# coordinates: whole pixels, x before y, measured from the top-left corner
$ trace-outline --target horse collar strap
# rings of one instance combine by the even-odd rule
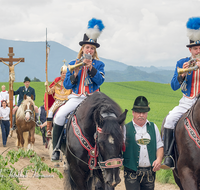
[[[190,138],[195,142],[199,149],[200,147],[200,136],[196,130],[192,127],[190,120],[186,117],[184,121],[184,126],[187,131]]]
[[[87,150],[90,157],[88,163],[90,171],[91,170],[96,169],[98,153],[97,152],[96,144],[94,149],[93,147],[92,147],[87,139],[84,137],[80,128],[78,125],[76,116],[74,115],[72,118],[71,124],[72,124],[73,129],[74,133],[78,139],[81,145]]]

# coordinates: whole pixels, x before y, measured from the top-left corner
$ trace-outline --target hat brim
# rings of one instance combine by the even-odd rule
[[[132,110],[133,111],[140,113],[143,113],[151,111],[150,110],[150,108],[148,107],[141,108],[137,108],[133,107]]]
[[[190,44],[188,45],[185,46],[189,48],[195,46],[200,46],[200,44]]]
[[[93,42],[82,41],[80,42],[79,43],[80,47],[81,46],[85,44],[88,44],[96,46],[96,48],[100,47],[100,44]]]

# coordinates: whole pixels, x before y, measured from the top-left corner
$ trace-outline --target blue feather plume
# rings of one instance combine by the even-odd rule
[[[187,35],[189,38],[191,40],[195,42],[195,41],[199,41],[200,39],[200,17],[191,17],[190,19],[189,17],[187,24],[186,22],[187,31]]]
[[[101,20],[98,20],[94,18],[92,18],[88,23],[88,30],[89,28],[93,28],[97,25],[99,30],[101,31],[105,28]]]
[[[105,28],[101,20],[98,20],[94,18],[92,18],[88,23],[88,27],[86,33],[89,38],[95,40],[98,38],[104,28]]]
[[[188,29],[192,29],[196,30],[200,29],[200,17],[192,17],[191,19],[190,17],[186,25]]]

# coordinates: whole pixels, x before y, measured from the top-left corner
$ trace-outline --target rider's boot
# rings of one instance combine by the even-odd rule
[[[42,124],[39,118],[39,113],[35,113],[35,122],[37,127],[38,127]]]
[[[174,130],[172,129],[164,128],[164,157],[165,155],[164,161],[161,166],[161,169],[173,169],[175,168],[174,155]]]
[[[53,124],[53,152],[51,157],[51,161],[58,162],[59,160],[60,155],[61,141],[59,141],[59,139],[60,137],[64,126],[56,125],[58,124]]]
[[[52,122],[53,118],[47,118],[47,136],[48,138],[52,138],[52,133],[51,135],[52,127]]]

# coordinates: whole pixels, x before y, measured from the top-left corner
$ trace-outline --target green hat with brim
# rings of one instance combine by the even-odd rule
[[[136,112],[142,113],[146,112],[149,112],[150,110],[149,104],[147,99],[143,96],[138,96],[135,100],[132,110]]]
[[[31,82],[30,78],[26,76],[24,79],[24,83],[27,81]]]

